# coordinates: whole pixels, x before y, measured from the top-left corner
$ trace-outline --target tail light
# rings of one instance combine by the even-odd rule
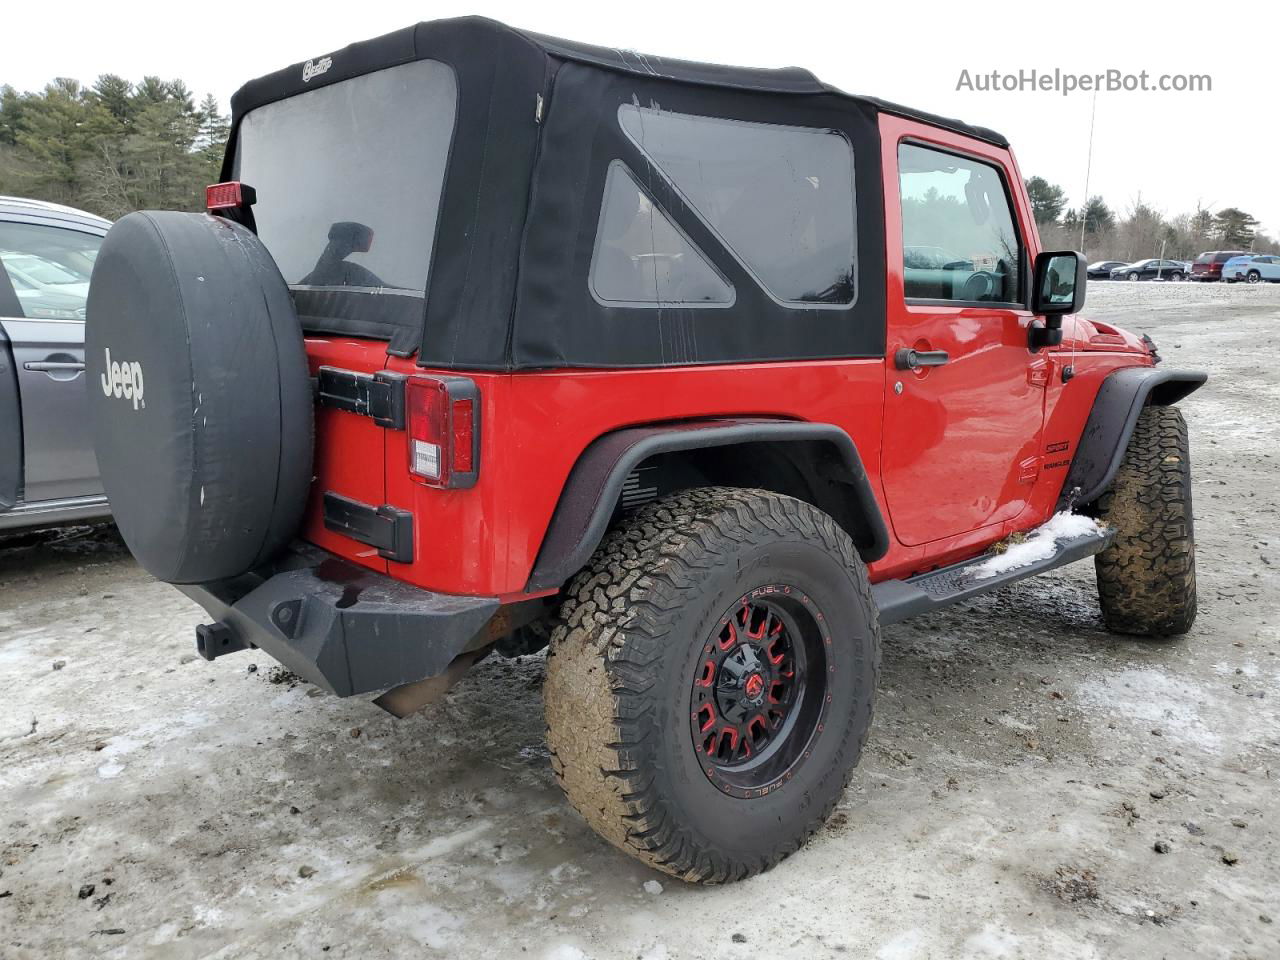
[[[250,206],[256,202],[256,193],[253,187],[238,181],[231,181],[212,185],[206,187],[206,207],[209,211],[224,209],[232,209]]]
[[[474,382],[464,377],[410,376],[406,382],[406,401],[410,472],[423,484],[443,488],[464,488],[473,486],[478,478],[480,442],[479,392]]]

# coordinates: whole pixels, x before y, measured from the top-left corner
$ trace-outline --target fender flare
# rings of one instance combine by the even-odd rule
[[[1059,496],[1057,509],[1075,508],[1092,502],[1108,488],[1118,471],[1142,409],[1148,405],[1173,405],[1205,384],[1208,374],[1201,371],[1175,370],[1158,370],[1153,367],[1128,367],[1115,370],[1105,378],[1097,393],[1088,419],[1078,441],[1076,451]]]
[[[862,460],[849,434],[833,424],[751,418],[660,424],[616,430],[599,437],[584,450],[570,472],[545,535],[526,588],[530,592],[559,587],[586,564],[604,536],[627,477],[641,462],[657,454],[754,442],[818,441],[830,444],[840,461],[843,481],[852,488],[850,494],[867,528],[866,542],[857,544],[861,556],[868,562],[881,558],[889,549],[888,531]]]

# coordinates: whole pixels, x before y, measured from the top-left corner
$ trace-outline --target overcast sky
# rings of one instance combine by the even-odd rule
[[[1030,4],[989,0],[985,2],[787,3],[608,2],[540,4],[499,0],[424,3],[382,0],[197,4],[127,0],[115,3],[9,4],[1,20],[6,38],[0,62],[0,83],[35,90],[56,75],[91,82],[101,72],[116,72],[134,81],[146,73],[185,80],[199,96],[211,92],[226,106],[233,91],[247,79],[423,19],[477,13],[552,35],[674,57],[757,66],[802,65],[847,92],[866,93],[995,128],[1011,139],[1024,176],[1040,175],[1065,187],[1074,205],[1083,197],[1092,95],[1044,92],[990,93],[956,90],[962,72],[1065,71],[1084,75],[1114,69],[1130,73],[1211,75],[1213,92],[1099,93],[1089,194],[1099,194],[1120,213],[1140,197],[1168,215],[1193,210],[1198,202],[1214,210],[1235,205],[1254,213],[1273,236],[1280,233],[1280,82],[1275,65],[1280,47],[1280,4],[1266,0],[1235,7],[1202,2]]]

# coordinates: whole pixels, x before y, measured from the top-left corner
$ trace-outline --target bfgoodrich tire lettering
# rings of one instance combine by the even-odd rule
[[[1094,558],[1102,612],[1109,630],[1141,636],[1168,636],[1186,633],[1195,621],[1197,603],[1189,448],[1186,424],[1177,406],[1150,406],[1142,410],[1119,471],[1109,489],[1098,499],[1099,517],[1117,532],[1112,544]]]
[[[674,876],[697,882],[726,882],[759,873],[800,847],[827,817],[840,796],[868,735],[879,662],[879,633],[866,572],[849,537],[826,515],[802,501],[758,490],[707,487],[674,495],[648,506],[608,534],[586,568],[570,584],[552,636],[544,695],[553,768],[571,803],[598,833],[626,852]],[[781,598],[799,623],[806,608],[820,612],[830,642],[823,641],[823,708],[809,733],[796,763],[768,785],[740,776],[737,789],[723,790],[703,766],[691,726],[691,693],[705,669],[706,651],[724,629],[726,615],[751,596]]]

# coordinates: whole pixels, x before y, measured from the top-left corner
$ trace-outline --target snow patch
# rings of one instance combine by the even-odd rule
[[[1209,695],[1206,690],[1186,682],[1161,670],[1150,668],[1134,668],[1086,681],[1077,689],[1077,702],[1103,715],[1118,716],[1146,728],[1159,728],[1165,737],[1186,746],[1194,746],[1209,753],[1220,748],[1222,738],[1217,731],[1210,729],[1201,715]]]
[[[545,960],[590,960],[589,955],[573,945],[567,944],[560,944],[553,947],[544,954]]]
[[[118,762],[112,761],[101,765],[97,769],[98,775],[104,779],[113,779],[119,775],[125,769],[124,765]]]
[[[880,946],[875,955],[876,960],[906,960],[920,956],[924,946],[924,938],[920,930],[913,929],[899,933]]]
[[[1018,939],[1008,932],[989,924],[984,924],[983,929],[966,938],[965,945],[965,957],[987,957],[998,958],[1019,956],[1021,952]]]
[[[1029,533],[1024,541],[1010,545],[1004,553],[994,556],[970,569],[975,579],[987,579],[1050,558],[1055,554],[1057,541],[1074,539],[1086,535],[1102,536],[1102,531],[1093,519],[1064,511],[1056,514],[1047,522]]]

